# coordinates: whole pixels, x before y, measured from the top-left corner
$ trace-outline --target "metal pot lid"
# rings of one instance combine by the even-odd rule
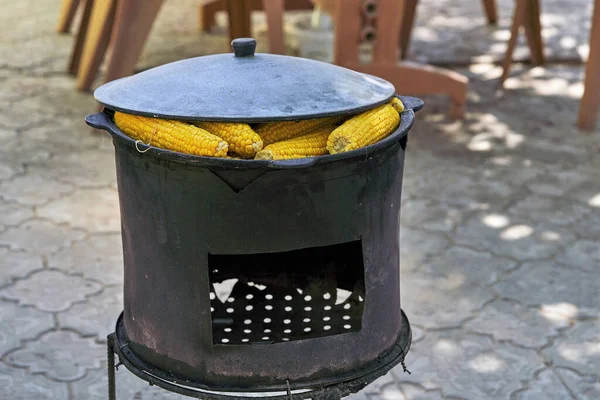
[[[255,53],[256,40],[248,38],[240,38],[232,41],[234,54],[220,54],[193,58],[170,63],[104,84],[94,92],[95,99],[110,109],[137,115],[169,119],[256,122],[306,119],[360,112],[389,101],[395,93],[394,85],[382,79],[331,64],[303,58],[269,54]]]

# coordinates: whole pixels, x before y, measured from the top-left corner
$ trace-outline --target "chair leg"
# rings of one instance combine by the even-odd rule
[[[83,91],[89,91],[104,57],[110,40],[111,33],[116,7],[116,0],[94,0],[89,26],[85,35],[85,40],[81,54],[77,76],[77,89]]]
[[[276,54],[285,54],[284,31],[283,27],[284,9],[284,0],[264,0],[264,10],[266,15],[268,39],[269,40],[270,52]]]
[[[540,14],[540,0],[530,0],[526,2],[527,4],[524,22],[525,31],[533,65],[540,65],[544,63],[543,42],[541,31]]]
[[[449,94],[452,102],[450,110],[450,115],[455,118],[463,118],[467,99],[468,77],[446,69],[406,62],[396,65],[396,55],[398,44],[395,39],[401,34],[397,31],[391,32],[391,36],[385,40],[378,40],[374,49],[373,62],[369,64],[359,64],[358,59],[358,38],[361,27],[360,0],[336,0],[335,5],[335,63],[344,67],[386,79],[405,94],[412,95]],[[382,13],[377,19],[377,37],[381,38],[383,31],[394,28],[399,28],[399,22],[403,17],[404,10],[399,8],[396,0],[380,0],[378,11]]]
[[[163,0],[127,0],[118,2],[115,25],[113,30],[112,53],[107,68],[105,81],[110,81],[133,74],[135,67],[152,27],[154,21],[163,3]]]
[[[237,38],[251,36],[250,2],[247,0],[226,0],[228,17],[229,19],[229,32],[230,40]]]
[[[483,0],[484,11],[485,11],[488,21],[489,25],[493,25],[497,24],[497,11],[496,0]]]
[[[401,88],[403,94],[419,96],[423,95],[438,94],[448,94],[452,102],[449,113],[452,118],[463,118],[467,100],[468,78],[465,76],[450,70],[405,61],[398,65],[382,65],[366,64],[344,65],[342,66],[365,73],[380,77],[389,81],[397,88]]]
[[[361,16],[358,11],[361,4],[359,0],[337,0],[332,5],[333,12],[332,13],[335,17],[334,30],[335,28],[334,53],[334,63],[341,66],[354,65],[358,63],[359,49],[358,36],[361,26]]]
[[[405,59],[407,57],[410,44],[416,11],[418,4],[418,0],[402,0],[403,6],[401,26],[399,42],[400,44],[400,51],[401,59]]]
[[[502,86],[508,77],[512,63],[512,58],[518,38],[520,28],[524,23],[528,0],[516,0],[516,6],[514,11],[511,29],[511,35],[507,47],[503,64],[503,73],[500,80],[500,85]]]
[[[57,32],[62,33],[67,33],[70,31],[73,20],[81,0],[63,0],[62,3],[57,28]]]
[[[85,0],[85,6],[74,42],[67,70],[69,74],[76,76],[77,74],[88,29],[90,19],[95,0]]]
[[[200,31],[205,32],[209,32],[216,23],[216,14],[217,12],[225,10],[226,6],[225,4],[225,0],[211,0],[208,2],[206,2],[200,5],[198,9],[199,11],[199,27]]]
[[[590,52],[586,68],[584,86],[584,94],[579,107],[578,126],[584,130],[593,130],[597,123],[600,110],[600,1],[596,0],[594,8],[594,12],[592,20],[592,29],[590,35]]]
[[[314,7],[312,1],[308,0],[285,0],[285,9],[288,10],[312,10]]]

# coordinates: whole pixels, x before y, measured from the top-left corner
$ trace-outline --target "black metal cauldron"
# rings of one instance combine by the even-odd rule
[[[109,342],[121,361],[137,375],[169,390],[196,397],[241,398],[252,392],[269,392],[275,399],[293,393],[294,398],[336,398],[357,391],[404,360],[411,338],[409,323],[400,308],[399,271],[399,222],[401,189],[407,134],[422,103],[416,98],[399,97],[407,108],[395,133],[371,146],[346,153],[286,161],[263,161],[207,158],[176,153],[149,146],[140,152],[139,143],[124,135],[111,120],[112,110],[182,119],[257,121],[307,118],[361,111],[390,100],[388,82],[364,76],[382,87],[359,99],[360,95],[297,115],[278,104],[279,111],[257,117],[236,109],[237,104],[229,104],[220,115],[190,115],[190,110],[177,111],[175,102],[161,110],[161,97],[152,101],[162,66],[150,71],[148,81],[142,74],[109,84],[133,85],[124,90],[124,104],[118,104],[120,88],[110,87],[110,97],[100,87],[95,96],[107,106],[103,112],[86,117],[88,125],[109,131],[115,143],[124,253],[125,284],[124,311]],[[263,65],[284,60],[281,68],[290,68],[288,57],[261,55]],[[167,74],[160,84],[169,85],[169,79],[181,80],[181,74]],[[326,64],[327,71],[348,74],[348,70]],[[240,40],[237,48],[247,48],[248,40]],[[352,91],[347,82],[337,90]],[[309,100],[302,98],[296,103],[309,105]],[[327,96],[341,97],[334,89]],[[141,87],[141,92],[132,94],[132,88]],[[326,92],[316,84],[314,91]],[[271,73],[280,73],[271,65]]]

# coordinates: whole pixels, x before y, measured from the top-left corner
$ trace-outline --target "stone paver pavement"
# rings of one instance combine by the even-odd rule
[[[365,400],[500,399],[600,399],[600,158],[599,133],[585,134],[574,127],[583,73],[582,65],[556,65],[526,69],[516,66],[503,94],[496,93],[499,67],[485,62],[502,56],[513,1],[500,0],[500,27],[486,27],[479,1],[422,1],[412,51],[414,59],[479,61],[459,71],[471,77],[468,113],[463,121],[451,121],[444,115],[447,99],[430,97],[410,136],[404,184],[401,240],[402,304],[413,325],[414,344],[406,362],[412,376],[396,368],[352,398]],[[82,118],[97,109],[91,95],[74,91],[75,80],[64,73],[73,37],[53,33],[60,1],[0,0],[0,279],[0,399],[106,399],[105,341],[122,307],[122,261],[117,193],[112,145],[107,136],[87,128]],[[166,1],[139,65],[142,69],[183,58],[229,50],[222,26],[210,34],[197,34],[195,0]],[[569,58],[586,52],[591,0],[544,0],[544,32],[551,57]],[[142,400],[179,398],[143,383],[121,368],[117,374],[118,398]]]

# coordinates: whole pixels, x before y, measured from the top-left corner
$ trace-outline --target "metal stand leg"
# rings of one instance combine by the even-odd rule
[[[108,396],[109,400],[116,400],[115,375],[114,349],[114,333],[107,336],[107,340],[108,372]]]

